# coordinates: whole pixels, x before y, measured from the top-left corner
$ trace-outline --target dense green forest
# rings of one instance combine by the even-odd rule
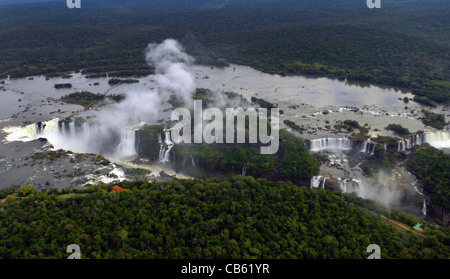
[[[245,169],[245,174],[260,178],[266,178],[275,181],[279,180],[292,182],[301,185],[308,185],[312,177],[318,173],[320,164],[305,148],[303,140],[284,130],[280,130],[279,139],[279,149],[277,153],[264,155],[260,154],[260,147],[256,144],[194,144],[178,144],[174,149],[173,153],[176,158],[175,169],[182,172],[199,177],[210,177],[219,175],[234,174],[242,174]],[[191,157],[196,162],[194,166],[191,163]]]
[[[115,95],[117,94],[112,94],[106,95],[104,94],[94,93],[86,91],[81,91],[83,92],[79,92],[71,93],[67,95],[62,97],[61,100],[68,103],[77,104],[86,107],[103,102],[108,102],[108,100],[116,102],[118,102],[122,101],[125,97],[125,95],[121,94]]]
[[[424,188],[424,192],[430,199],[433,205],[439,206],[443,210],[450,211],[450,156],[439,150],[429,147],[420,147],[416,149],[407,163],[408,169],[422,181]]]
[[[381,210],[371,202],[321,189],[311,189],[284,182],[276,182],[250,177],[237,176],[223,180],[178,180],[166,182],[123,182],[117,185],[133,191],[111,193],[112,184],[92,186],[85,190],[44,191],[38,193],[28,186],[17,189],[0,207],[0,258],[67,258],[66,247],[71,244],[79,244],[82,258],[181,258],[197,259],[211,258],[367,258],[366,246],[375,243],[381,246],[381,258],[449,258],[450,233],[448,229],[440,229],[430,223],[425,225],[424,237],[407,232],[401,232],[382,221],[374,210]],[[401,217],[398,212],[392,211],[392,217]],[[405,222],[415,223],[414,219],[405,218]],[[390,214],[382,210],[381,214]]]
[[[418,95],[427,97],[428,103],[449,101],[450,75],[449,43],[450,7],[447,0],[418,1],[404,1],[384,0],[382,9],[368,9],[364,1],[305,0],[301,1],[283,0],[223,1],[201,0],[191,1],[161,0],[147,1],[139,0],[127,1],[85,0],[82,9],[69,9],[60,2],[0,6],[0,78],[9,74],[14,77],[82,69],[85,74],[101,75],[107,72],[114,76],[126,77],[149,74],[153,69],[144,61],[144,51],[148,43],[161,41],[169,37],[179,40],[186,46],[186,50],[200,63],[223,66],[229,62],[250,65],[263,71],[285,75],[296,74],[308,74],[403,87]]]

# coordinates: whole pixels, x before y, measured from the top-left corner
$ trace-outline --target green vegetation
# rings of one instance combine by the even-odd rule
[[[396,133],[400,135],[409,135],[410,133],[409,129],[405,128],[399,124],[390,124],[384,129],[394,131]]]
[[[345,119],[344,124],[350,126],[354,128],[359,129],[361,128],[360,123],[359,125],[358,121],[352,120],[346,120]]]
[[[70,83],[65,83],[61,84],[55,84],[54,87],[55,89],[68,88],[72,88],[72,84]]]
[[[414,152],[406,165],[409,170],[419,179],[422,181],[425,195],[430,199],[432,204],[439,207],[443,211],[438,213],[442,216],[444,210],[449,212],[450,208],[450,155],[446,154],[439,150],[429,147],[419,147]]]
[[[361,142],[365,141],[371,137],[367,134],[370,130],[370,126],[369,128],[367,123],[365,126],[361,126],[358,121],[352,120],[346,120],[342,122],[339,121],[339,123],[335,125],[334,124],[334,128],[340,130],[344,130],[344,131],[352,134],[351,137],[354,141],[358,141]],[[354,129],[360,130],[354,133],[353,134]]]
[[[419,1],[390,1],[375,13],[362,2],[342,1],[335,3],[326,0],[308,1],[272,0],[259,2],[231,0],[219,6],[207,0],[198,1],[195,5],[179,0],[156,0],[149,3],[141,0],[121,1],[98,0],[83,4],[85,8],[76,13],[62,5],[54,3],[43,3],[32,5],[10,5],[1,7],[0,73],[8,72],[13,78],[26,76],[82,69],[84,74],[105,74],[126,77],[137,75],[149,75],[154,69],[146,63],[143,51],[148,43],[160,41],[170,37],[180,40],[199,63],[222,67],[230,63],[246,64],[266,72],[283,75],[304,74],[390,85],[408,89],[418,96],[424,96],[435,102],[448,102],[450,85],[449,48],[449,22],[447,1],[443,0]]]
[[[123,84],[139,83],[139,80],[133,79],[121,79],[113,78],[109,80],[108,79],[108,84],[113,85],[121,84],[125,83]]]
[[[443,114],[439,114],[433,113],[429,111],[424,111],[424,117],[422,120],[422,121],[425,125],[433,127],[437,129],[443,129],[447,124],[445,120],[445,115]]]
[[[266,178],[272,180],[279,180],[290,181],[299,185],[309,185],[311,179],[319,170],[320,163],[312,157],[304,147],[303,140],[284,130],[280,130],[280,145],[277,154],[260,155],[260,145],[254,144],[178,144],[173,149],[174,156],[177,158],[175,165],[176,170],[199,177],[208,177],[227,174],[241,174],[244,168],[247,175]],[[195,168],[191,163],[191,157],[196,163]]]
[[[243,96],[234,92],[226,91],[228,92],[215,92],[209,89],[201,88],[197,88],[193,96],[193,100],[202,100],[202,104],[203,108],[213,107],[217,107],[222,109],[229,108],[235,108],[239,107],[248,108],[250,104]]]
[[[276,105],[263,99],[260,99],[252,96],[251,99],[252,102],[258,105],[262,108],[266,108],[268,111],[268,115],[270,115],[270,110],[273,108],[279,108]],[[284,113],[284,111],[283,110],[279,110],[280,115]]]
[[[370,213],[360,206],[377,207],[373,203],[321,189],[309,189],[284,182],[276,182],[248,177],[237,176],[223,180],[179,180],[155,183],[141,182],[122,182],[117,185],[133,190],[125,193],[111,193],[112,184],[92,186],[85,190],[76,190],[29,192],[22,200],[10,199],[1,205],[0,216],[0,258],[67,258],[66,248],[69,243],[77,243],[82,249],[82,258],[167,258],[175,259],[244,258],[350,258],[365,259],[368,255],[365,248],[375,242],[382,247],[382,258],[448,258],[450,254],[449,243],[450,235],[449,230],[427,225],[424,232],[425,238],[418,237],[409,232],[402,233],[384,222],[375,214]]]
[[[377,177],[380,171],[387,173],[391,173],[400,160],[401,161],[405,159],[405,155],[394,150],[385,151],[383,147],[378,143],[375,148],[376,152],[374,152],[374,156],[371,156],[364,161],[360,166],[363,171],[365,175],[372,177]]]
[[[109,165],[111,162],[103,156],[101,155],[97,155],[93,160],[94,162],[105,166]]]
[[[300,134],[304,134],[303,133],[305,129],[301,127],[294,122],[287,119],[282,122],[294,130],[300,133]]]
[[[435,108],[437,107],[437,103],[430,100],[428,97],[424,96],[415,96],[414,99],[414,101],[431,107]]]
[[[115,102],[119,102],[123,100],[126,96],[122,94],[118,95],[113,94],[107,95],[85,91],[81,92],[71,93],[61,98],[61,100],[68,103],[81,105],[85,107],[86,107],[90,106],[94,104],[98,104],[107,100],[111,100]]]

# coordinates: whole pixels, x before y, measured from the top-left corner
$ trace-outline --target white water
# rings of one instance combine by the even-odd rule
[[[426,200],[423,201],[422,213],[425,217],[427,214]]]
[[[358,196],[363,198],[367,198],[367,183],[363,180],[348,178],[349,179],[344,179],[338,178],[338,182],[340,187],[341,192],[346,193],[355,192]]]
[[[248,169],[248,164],[247,163],[243,165],[242,174],[244,177],[246,175],[247,167]]]
[[[100,183],[109,184],[115,182],[121,182],[127,179],[125,173],[122,168],[117,167],[114,163],[113,165],[112,163],[113,169],[108,175],[95,176],[93,173],[85,177],[89,179],[90,180],[83,185],[85,186],[89,184],[95,185]]]
[[[319,175],[320,176],[313,176],[313,178],[311,180],[310,188],[325,188],[326,180],[328,180],[324,177]]]
[[[427,143],[434,147],[438,149],[450,148],[450,133],[447,131],[437,131],[435,132],[425,131],[424,134],[416,134],[406,138],[398,141],[397,148],[398,151],[405,151],[417,146]]]
[[[53,145],[54,149],[58,149],[69,150],[78,153],[101,153],[98,149],[102,144],[99,140],[104,132],[101,128],[96,125],[92,126],[88,123],[82,123],[78,128],[75,122],[68,123],[69,131],[66,131],[66,125],[63,121],[60,128],[58,117],[41,123],[41,130],[37,123],[32,124],[22,127],[17,126],[4,128],[3,131],[7,133],[5,138],[7,142],[16,141],[21,141],[23,142],[35,140],[39,138],[45,138]],[[126,127],[121,131],[119,143],[116,148],[114,154],[109,154],[119,158],[126,158],[135,156],[137,154],[135,144],[136,139],[135,135],[137,130],[141,128],[144,122],[134,126]]]
[[[125,157],[131,157],[135,155],[136,155],[136,149],[135,145],[136,141],[135,134],[136,136],[136,131],[133,129],[126,129],[128,130],[123,130],[121,133],[121,139],[117,149],[117,153]]]
[[[376,143],[372,143],[369,138],[369,140],[363,142],[362,145],[360,152],[372,155],[374,155],[375,147],[376,147]]]
[[[164,143],[162,142],[161,137],[162,136],[159,136],[160,146],[159,161],[163,163],[171,162],[170,161],[170,150],[173,148],[174,144],[171,140],[170,131],[170,129],[168,129],[164,128],[165,136]]]
[[[347,138],[322,138],[320,139],[315,139],[310,141],[310,151],[332,150],[351,150],[352,148],[352,140]]]
[[[438,131],[436,132],[425,132],[424,141],[425,142],[438,149],[449,148],[450,148],[450,135],[449,131]]]

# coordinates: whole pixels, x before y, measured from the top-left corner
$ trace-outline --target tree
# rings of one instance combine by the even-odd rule
[[[20,188],[19,192],[23,198],[24,197],[32,194],[35,194],[37,192],[35,188],[33,188],[33,186],[29,184],[26,185]]]

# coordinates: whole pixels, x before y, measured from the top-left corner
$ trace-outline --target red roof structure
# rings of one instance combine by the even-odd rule
[[[122,192],[131,191],[130,189],[122,188],[116,185],[114,187],[113,185],[112,191],[115,192]]]

